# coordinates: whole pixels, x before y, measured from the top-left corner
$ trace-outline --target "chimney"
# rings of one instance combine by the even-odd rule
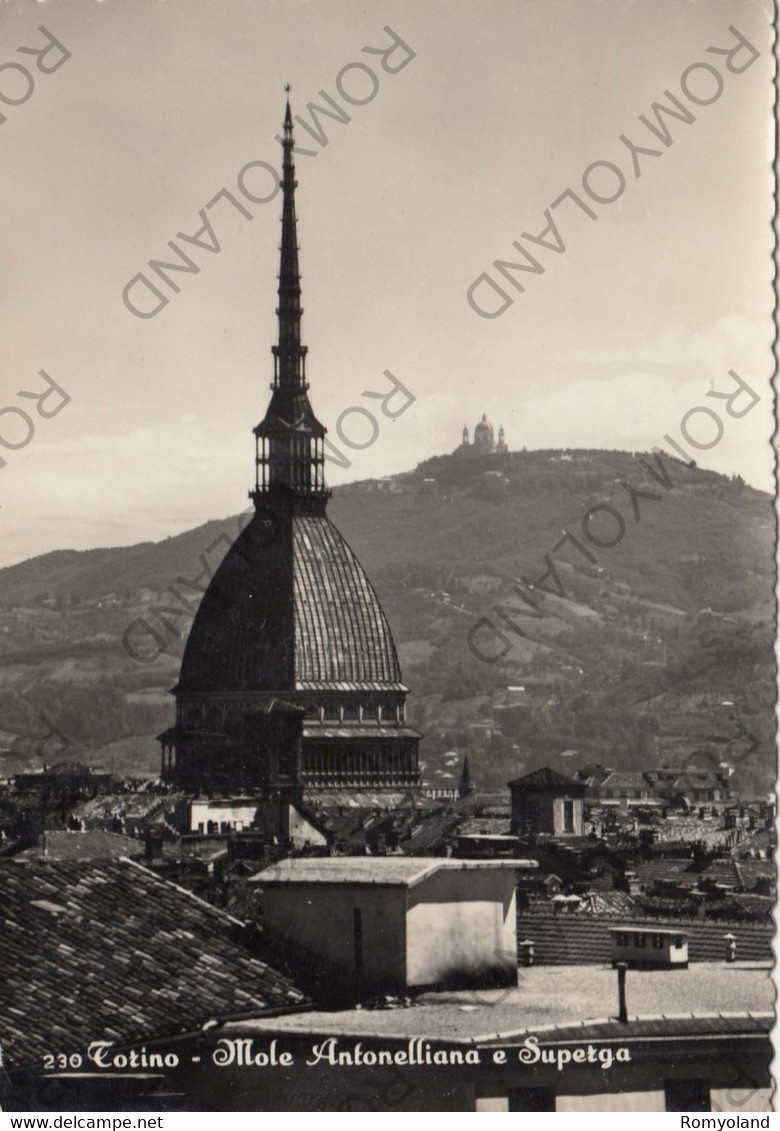
[[[161,859],[163,843],[162,831],[150,826],[145,833],[145,848],[144,857],[146,861],[152,861],[156,859]]]

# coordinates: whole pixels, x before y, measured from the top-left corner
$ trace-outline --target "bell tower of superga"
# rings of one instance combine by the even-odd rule
[[[163,776],[184,789],[229,792],[248,789],[307,796],[332,789],[405,791],[419,786],[418,733],[405,724],[405,687],[390,628],[374,589],[352,550],[326,515],[329,494],[324,475],[324,430],[308,400],[307,349],[301,335],[302,316],[291,111],[288,99],[283,132],[282,229],[277,311],[278,339],[274,346],[271,396],[265,416],[256,427],[255,483],[250,493],[256,513],[226,555],[210,583],[193,622],[175,689],[176,724],[162,735]]]

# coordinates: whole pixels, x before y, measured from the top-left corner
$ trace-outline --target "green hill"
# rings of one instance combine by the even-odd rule
[[[421,748],[430,781],[453,785],[466,751],[478,783],[497,786],[522,769],[549,762],[565,772],[588,760],[630,769],[662,761],[731,758],[737,765],[736,783],[746,793],[766,792],[774,782],[774,518],[771,498],[741,482],[663,457],[604,451],[533,451],[486,457],[437,456],[404,475],[337,488],[328,511],[367,569],[388,614],[401,655],[413,724],[427,734]],[[0,571],[0,749],[6,748],[3,770],[58,757],[56,738],[42,744],[43,714],[71,741],[68,757],[84,745],[92,762],[152,773],[158,761],[153,735],[172,721],[171,685],[202,586],[238,531],[241,518],[231,518],[155,543],[85,552],[57,551]]]

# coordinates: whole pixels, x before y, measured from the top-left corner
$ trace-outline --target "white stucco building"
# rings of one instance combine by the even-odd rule
[[[517,979],[515,874],[518,869],[537,867],[534,861],[465,861],[441,858],[405,857],[333,857],[284,860],[252,878],[262,889],[262,927],[268,943],[279,950],[323,996],[358,999],[382,992],[391,993],[452,985],[515,984]]]

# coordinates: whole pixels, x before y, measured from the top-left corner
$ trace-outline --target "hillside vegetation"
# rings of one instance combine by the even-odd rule
[[[735,784],[746,794],[763,793],[774,783],[774,516],[770,497],[732,479],[663,457],[604,451],[536,451],[478,458],[438,457],[403,475],[336,489],[328,511],[365,566],[390,619],[401,656],[413,724],[427,735],[421,747],[428,780],[451,786],[466,751],[477,782],[490,787],[545,762],[569,773],[587,760],[636,769],[659,761],[707,764],[725,757],[736,764]],[[5,774],[25,765],[84,757],[122,772],[154,773],[158,758],[154,735],[173,721],[171,696],[184,640],[205,584],[245,517],[208,524],[160,543],[82,552],[60,550],[0,571],[0,746]]]

